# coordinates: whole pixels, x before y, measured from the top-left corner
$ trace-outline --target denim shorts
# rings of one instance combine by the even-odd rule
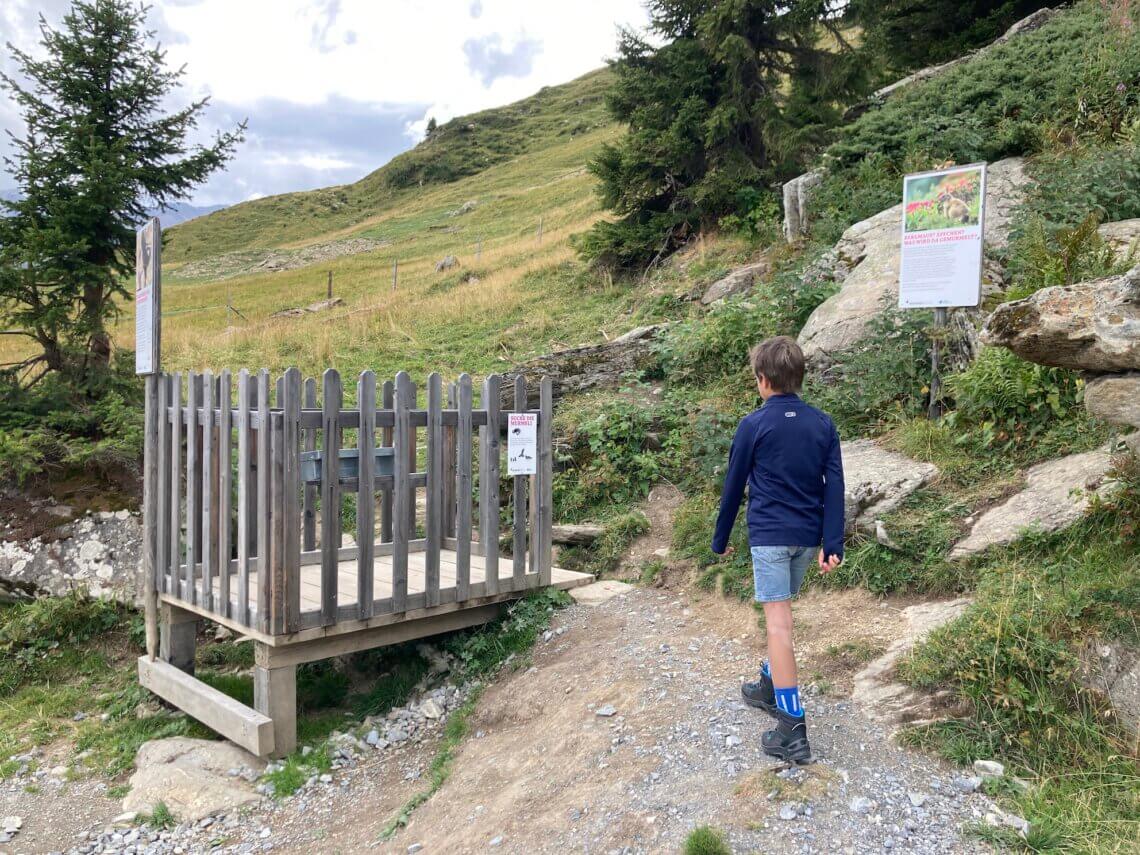
[[[817,547],[783,546],[752,546],[751,551],[754,573],[755,600],[762,603],[787,601],[797,594],[801,586],[807,569],[817,552]]]

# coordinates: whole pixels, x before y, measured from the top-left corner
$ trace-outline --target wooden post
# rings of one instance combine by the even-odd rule
[[[551,584],[552,570],[552,542],[551,538],[552,520],[552,433],[553,399],[551,378],[547,376],[542,379],[540,387],[540,408],[538,432],[538,461],[540,497],[539,506],[539,524],[537,532],[532,533],[532,537],[539,537],[540,547],[538,552],[539,562],[540,585],[547,586]]]
[[[237,612],[236,619],[246,626],[250,625],[249,602],[249,583],[251,528],[252,517],[249,506],[251,497],[250,426],[250,374],[244,367],[238,374],[238,417],[237,421],[238,447],[237,472],[238,476],[237,543],[238,581]]]
[[[443,519],[442,526],[444,538],[454,538],[456,533],[457,447],[457,426],[443,426],[443,464],[442,487]],[[448,385],[447,408],[450,410],[457,410],[458,385],[453,382]]]
[[[153,661],[158,650],[158,626],[156,585],[159,563],[158,510],[158,464],[160,437],[160,411],[162,404],[160,394],[161,374],[151,373],[146,375],[144,383],[144,488],[143,513],[144,519],[143,568],[144,580],[145,638],[148,657]]]
[[[410,409],[408,403],[411,392],[411,382],[408,373],[401,371],[395,377],[394,421],[393,549],[392,580],[393,612],[398,613],[406,612],[408,579],[408,544],[411,537],[408,508],[409,502],[414,512],[414,498],[410,490],[411,463],[407,449],[413,436],[410,424]]]
[[[500,463],[500,375],[492,374],[485,379],[482,392],[482,405],[487,414],[487,424],[480,428],[480,505],[481,527],[480,537],[485,563],[485,591],[487,595],[498,594],[499,485]]]
[[[321,505],[321,625],[330,626],[336,623],[338,597],[337,584],[339,558],[341,503],[339,460],[341,441],[339,416],[342,405],[342,388],[339,373],[334,369],[327,369],[323,375],[322,458]]]
[[[186,463],[187,491],[187,530],[186,534],[187,546],[186,550],[187,556],[183,586],[183,598],[190,603],[198,603],[196,577],[199,554],[201,515],[199,447],[200,436],[197,427],[200,384],[198,374],[189,371],[187,390],[187,424],[186,428],[187,444]]]
[[[392,284],[392,290],[394,293],[397,289],[398,275],[398,259],[395,259],[393,263]]]
[[[306,483],[303,488],[302,531],[302,548],[306,551],[313,551],[316,547],[316,504],[318,488],[315,484]],[[304,400],[303,405],[305,409],[317,409],[317,403],[316,382],[314,378],[307,378],[304,384]],[[316,450],[316,428],[304,429],[303,448],[304,452],[311,452]]]
[[[513,480],[513,542],[512,546],[513,562],[513,583],[516,590],[523,588],[525,582],[527,551],[527,485],[530,477],[524,475],[516,475]],[[520,374],[515,377],[513,411],[522,413],[528,411],[528,403],[525,377]]]
[[[392,542],[393,516],[393,490],[389,487],[385,487],[382,494],[381,519],[381,542],[388,543]],[[384,381],[382,389],[382,406],[385,411],[394,411],[394,385],[392,381]],[[389,448],[393,447],[393,427],[385,427],[382,431],[382,445]]]
[[[172,412],[170,470],[171,486],[170,509],[170,546],[169,569],[171,592],[182,600],[188,598],[183,590],[181,566],[184,559],[182,547],[181,530],[182,438],[183,434],[182,389],[182,375],[176,372],[172,378],[170,399]]]
[[[224,370],[220,379],[219,404],[219,432],[218,457],[220,478],[218,496],[218,547],[217,556],[219,572],[219,602],[217,606],[218,613],[226,617],[232,617],[231,600],[231,573],[230,569],[232,506],[232,382],[230,370]]]
[[[200,423],[202,435],[201,468],[202,473],[201,492],[201,542],[200,553],[202,565],[201,585],[198,602],[207,610],[213,611],[214,539],[214,513],[216,505],[216,481],[214,477],[214,433],[213,429],[214,399],[214,387],[212,371],[202,373],[202,413]]]
[[[374,604],[374,572],[375,510],[374,505],[375,469],[376,378],[373,371],[364,371],[359,377],[357,391],[359,415],[358,444],[358,458],[359,472],[357,498],[357,598],[359,618],[363,620],[372,617]]]
[[[167,593],[167,580],[173,547],[171,527],[171,499],[174,488],[171,468],[172,444],[172,420],[169,411],[173,386],[173,377],[162,373],[159,388],[159,440],[160,446],[158,479],[159,483],[158,523],[159,529],[159,541],[157,561],[156,593]]]
[[[333,272],[329,269],[327,277],[327,299],[331,301],[333,297]]]
[[[136,234],[136,374],[144,374],[144,468],[143,523],[143,585],[145,639],[148,658],[153,662],[158,650],[158,579],[164,547],[160,533],[159,511],[161,439],[160,429],[165,422],[164,402],[159,394],[163,380],[161,369],[161,226],[158,218],[151,218]]]
[[[932,338],[932,348],[931,352],[932,368],[928,414],[929,420],[936,420],[942,416],[941,395],[941,379],[940,350],[942,338],[948,322],[948,309],[939,307],[934,309],[934,334]]]
[[[272,757],[281,758],[296,750],[296,665],[271,668],[254,665],[254,709],[273,720],[274,743]]]
[[[426,596],[426,606],[431,607],[438,606],[440,601],[440,557],[443,533],[443,484],[445,477],[443,445],[442,406],[442,380],[438,373],[433,372],[428,378],[427,399],[426,525],[425,586]]]
[[[541,245],[543,233],[543,219],[544,218],[540,217],[537,230],[537,244]]]
[[[196,635],[199,617],[190,611],[181,609],[166,602],[162,606],[161,634],[159,658],[164,661],[189,674],[193,674],[195,665]]]
[[[269,632],[271,572],[270,567],[271,541],[271,502],[270,498],[271,476],[271,428],[269,394],[269,375],[267,369],[261,369],[257,378],[257,592],[257,604],[258,628],[263,632]]]
[[[473,391],[471,376],[465,373],[459,377],[457,399],[458,408],[456,438],[458,454],[456,490],[456,571],[457,601],[462,602],[469,598],[472,515],[472,407]]]
[[[475,262],[479,263],[481,259],[481,254],[483,241],[482,238],[479,238],[476,245]]]
[[[300,460],[300,443],[302,396],[302,377],[298,368],[289,368],[284,374],[283,423],[282,440],[283,524],[284,632],[293,632],[300,629],[301,574],[300,560],[302,532]]]

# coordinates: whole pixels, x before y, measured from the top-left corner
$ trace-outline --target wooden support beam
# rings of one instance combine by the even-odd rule
[[[144,654],[138,658],[138,671],[140,685],[177,707],[241,747],[260,757],[266,757],[275,751],[275,725],[271,718],[248,707],[168,663],[161,660],[150,661]]]
[[[269,668],[254,666],[254,704],[256,712],[272,721],[274,739],[270,754],[274,757],[283,757],[296,750],[296,665],[288,665]]]
[[[195,669],[196,637],[199,620],[198,615],[164,602],[160,607],[159,632],[159,659],[189,674],[193,674]]]

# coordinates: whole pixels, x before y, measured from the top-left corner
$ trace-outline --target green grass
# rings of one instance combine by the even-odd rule
[[[683,855],[732,855],[732,851],[727,842],[722,832],[709,826],[702,826],[697,828],[688,835],[682,848]]]

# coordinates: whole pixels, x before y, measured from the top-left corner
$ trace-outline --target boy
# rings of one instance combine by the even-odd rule
[[[712,548],[716,554],[732,554],[729,539],[746,485],[749,497],[746,517],[754,571],[755,600],[764,604],[769,660],[764,663],[759,679],[741,687],[746,702],[771,714],[778,725],[761,738],[765,753],[793,763],[809,762],[810,752],[803,709],[800,703],[792,637],[791,598],[797,594],[806,570],[822,541],[817,563],[822,574],[834,570],[843,560],[844,488],[839,436],[829,416],[803,402],[798,396],[806,367],[803,352],[793,339],[783,336],[766,340],[753,348],[749,356],[763,406],[742,419],[733,439]]]

